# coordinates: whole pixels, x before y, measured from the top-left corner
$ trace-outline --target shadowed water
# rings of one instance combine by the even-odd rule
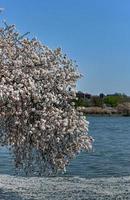
[[[0,153],[0,199],[7,200],[27,199],[31,200],[36,199],[42,200],[47,199],[51,200],[54,199],[60,200],[79,199],[85,200],[86,199],[124,199],[130,199],[130,117],[89,117],[88,119],[90,122],[90,133],[95,139],[93,151],[88,153],[82,152],[73,160],[67,168],[67,173],[59,177],[42,178],[34,177],[26,178],[17,176],[13,176],[14,174],[14,169],[11,156],[6,148],[1,148]]]

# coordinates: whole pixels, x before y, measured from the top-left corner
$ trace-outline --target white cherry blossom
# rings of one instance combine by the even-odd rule
[[[36,39],[29,39],[22,36],[16,31],[14,26],[9,26],[5,23],[5,27],[0,29],[0,112],[1,126],[3,129],[0,134],[0,144],[9,146],[14,154],[16,167],[18,168],[22,168],[28,173],[32,173],[37,172],[41,175],[48,172],[49,173],[66,170],[65,167],[72,158],[83,149],[88,150],[92,147],[92,139],[88,134],[88,123],[81,112],[75,108],[73,101],[76,97],[76,91],[75,87],[77,81],[81,76],[77,70],[74,63],[63,54],[60,48],[53,50],[44,45]]]

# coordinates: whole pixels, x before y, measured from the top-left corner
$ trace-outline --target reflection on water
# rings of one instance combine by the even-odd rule
[[[7,199],[13,200],[20,199],[31,199],[29,200],[38,199],[80,199],[84,200],[85,199],[130,199],[130,133],[130,117],[89,117],[90,125],[90,131],[95,140],[93,152],[87,153],[83,152],[77,156],[77,158],[73,160],[67,168],[67,173],[61,177],[47,178],[28,178],[9,176],[15,173],[12,161],[12,158],[6,148],[1,148],[0,151],[0,199],[6,200]]]

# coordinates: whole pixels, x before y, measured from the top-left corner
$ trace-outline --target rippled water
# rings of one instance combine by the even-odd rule
[[[93,152],[87,153],[89,154],[84,153],[81,153],[76,159],[72,161],[69,167],[68,174],[71,175],[76,175],[88,178],[100,177],[123,176],[130,175],[130,117],[91,117],[88,119],[90,122],[90,133],[94,138],[95,139]]]
[[[90,133],[95,139],[93,151],[88,153],[83,152],[74,159],[67,168],[67,173],[59,177],[42,178],[34,177],[28,178],[13,176],[14,172],[11,156],[5,147],[0,149],[0,199],[7,200],[27,199],[31,200],[36,199],[43,200],[62,199],[66,200],[73,199],[83,199],[81,200],[90,199],[116,199],[130,199],[130,117],[89,117],[88,119],[90,122]]]

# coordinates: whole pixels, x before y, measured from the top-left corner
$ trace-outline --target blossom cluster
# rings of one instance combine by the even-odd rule
[[[16,167],[24,169],[24,171],[28,173],[37,172],[40,174],[56,172],[65,170],[65,167],[72,158],[83,149],[88,150],[92,147],[92,138],[88,134],[88,122],[83,115],[74,105],[73,101],[76,97],[76,82],[81,76],[77,69],[76,64],[71,61],[67,56],[63,54],[60,48],[52,50],[34,38],[30,39],[20,35],[16,30],[14,25],[8,26],[6,23],[5,27],[0,29],[0,119],[4,128],[0,133],[0,144],[8,146],[13,153]]]

